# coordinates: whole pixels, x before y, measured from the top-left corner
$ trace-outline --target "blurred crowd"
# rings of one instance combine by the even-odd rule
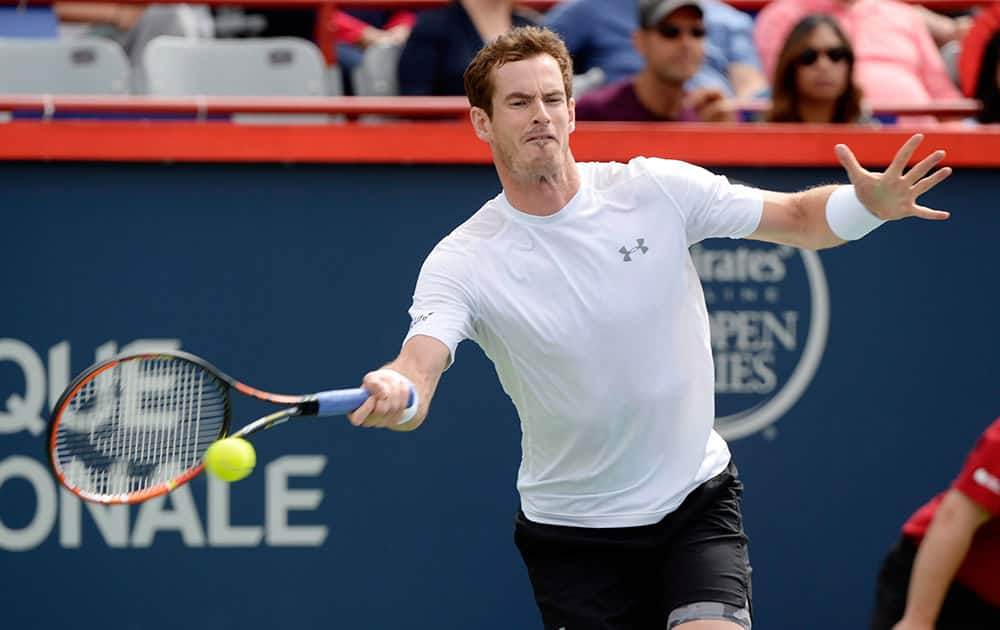
[[[60,37],[100,36],[116,40],[137,64],[145,45],[161,33],[200,38],[251,38],[293,36],[316,41],[317,26],[333,33],[333,50],[327,50],[342,73],[342,94],[367,93],[355,79],[367,56],[377,58],[381,71],[392,76],[384,95],[463,95],[463,70],[483,43],[514,27],[533,23],[551,28],[564,38],[575,62],[577,113],[580,120],[713,122],[743,120],[782,122],[881,124],[870,105],[923,106],[974,98],[983,104],[977,119],[939,120],[959,125],[1000,122],[1000,5],[968,10],[954,16],[937,13],[914,3],[895,0],[772,0],[754,16],[718,0],[664,0],[639,8],[639,0],[563,0],[544,13],[521,9],[511,0],[455,0],[436,8],[412,11],[343,8],[328,14],[309,9],[244,9],[195,5],[151,5],[63,2],[52,6],[52,35]],[[904,116],[892,122],[935,123],[935,117]],[[11,17],[10,7],[0,13],[0,37],[11,34],[2,24]]]

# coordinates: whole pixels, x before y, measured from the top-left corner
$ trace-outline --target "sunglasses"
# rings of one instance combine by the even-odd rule
[[[836,63],[844,61],[849,61],[853,58],[850,51],[847,47],[841,46],[824,49],[807,48],[798,56],[797,61],[798,65],[803,66],[810,66],[817,62],[821,55],[827,57],[831,62]]]
[[[661,37],[671,40],[677,39],[685,32],[695,39],[703,39],[706,35],[706,29],[702,26],[693,26],[687,29],[668,23],[661,23],[653,29],[658,32]]]

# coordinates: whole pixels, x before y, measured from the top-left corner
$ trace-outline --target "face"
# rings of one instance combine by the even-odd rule
[[[694,75],[703,63],[705,30],[701,14],[696,8],[689,6],[680,8],[668,15],[654,28],[641,28],[633,35],[633,43],[652,71],[660,80],[670,83],[683,83]]]
[[[550,55],[540,55],[532,58],[505,64],[493,71],[494,90],[492,102],[492,120],[483,109],[472,108],[472,122],[478,137],[490,144],[498,167],[521,179],[535,181],[560,174],[569,159],[569,136],[575,125],[574,101],[567,98],[559,65]]]
[[[828,24],[819,24],[805,40],[805,47],[799,55],[796,64],[796,86],[802,100],[816,102],[835,102],[847,89],[850,78],[848,51],[835,31]]]

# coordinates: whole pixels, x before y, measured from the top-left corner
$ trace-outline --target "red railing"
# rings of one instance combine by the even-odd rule
[[[40,96],[0,96],[0,110],[39,115],[41,119],[16,118],[0,125],[0,160],[30,160],[375,163],[490,163],[490,149],[476,138],[467,119],[468,105],[462,97],[330,98],[189,98]],[[580,160],[627,160],[636,155],[667,156],[709,166],[838,166],[832,147],[841,141],[851,146],[865,165],[886,165],[899,146],[916,128],[903,126],[805,125],[580,122],[572,138],[573,154]],[[947,164],[959,167],[1000,167],[1000,126],[977,127],[951,123],[921,129],[929,136],[924,147],[948,150]],[[374,124],[347,122],[339,124],[276,124],[258,118],[249,126],[211,118],[231,114],[368,114],[439,119],[435,122],[396,120]],[[977,109],[974,101],[958,101],[919,107],[883,104],[875,112],[968,117]],[[74,113],[127,115],[125,120],[88,120],[56,117]],[[202,120],[142,120],[142,116],[181,115]],[[751,102],[742,107],[761,107],[762,103]]]
[[[467,118],[470,105],[464,96],[390,97],[192,97],[7,95],[0,94],[0,110],[40,114],[47,118],[63,113],[155,115],[184,115],[204,118],[209,116],[242,113],[267,114],[320,114],[358,116],[367,114],[411,118]],[[930,115],[950,118],[974,116],[979,110],[979,102],[969,99],[939,101],[919,105],[885,102],[868,104],[870,111],[877,116],[921,116]],[[765,111],[769,105],[768,101],[732,101],[728,107],[733,111],[755,113]]]

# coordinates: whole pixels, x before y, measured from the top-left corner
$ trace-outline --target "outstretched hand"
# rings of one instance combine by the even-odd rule
[[[923,134],[914,134],[899,150],[884,173],[872,173],[861,167],[851,150],[842,143],[835,147],[836,154],[854,187],[857,198],[872,214],[886,221],[896,220],[912,216],[930,220],[943,220],[949,217],[950,213],[933,209],[917,204],[917,198],[947,178],[953,172],[950,167],[941,168],[929,176],[926,175],[946,156],[943,150],[934,151],[904,174],[904,168],[924,138]]]

